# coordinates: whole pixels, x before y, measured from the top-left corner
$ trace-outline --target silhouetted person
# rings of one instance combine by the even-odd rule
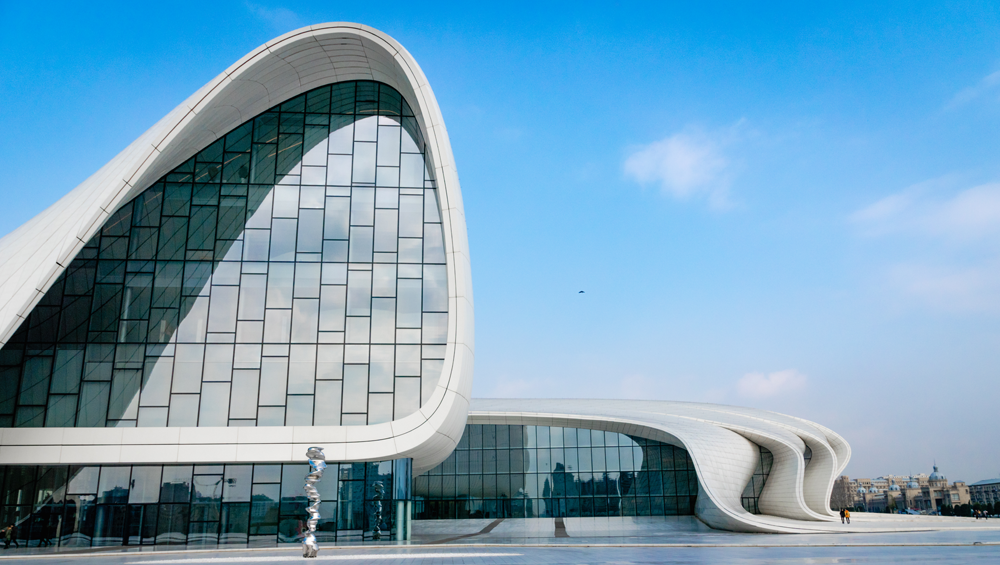
[[[845,522],[845,510],[842,508],[839,513],[843,525]]]
[[[16,538],[16,526],[12,524],[5,530],[4,539],[5,545],[4,549],[8,549],[12,542],[15,547],[19,549],[19,544]]]

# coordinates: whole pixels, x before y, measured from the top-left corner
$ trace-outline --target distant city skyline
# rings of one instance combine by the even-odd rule
[[[0,122],[7,133],[0,141],[1,194],[0,234],[9,233],[84,180],[185,98],[255,46],[299,26],[328,21],[358,21],[388,32],[412,52],[434,86],[456,153],[470,238],[476,313],[475,397],[623,397],[729,403],[779,411],[829,426],[852,444],[849,476],[875,477],[884,472],[927,472],[935,461],[951,481],[977,481],[998,476],[1000,430],[992,422],[1000,392],[996,351],[1000,350],[1000,91],[1000,10],[994,1],[950,6],[852,3],[826,7],[638,4],[613,9],[585,6],[435,6],[383,3],[373,7],[319,3],[181,3],[161,5],[0,4],[0,22],[7,39],[0,47]]]

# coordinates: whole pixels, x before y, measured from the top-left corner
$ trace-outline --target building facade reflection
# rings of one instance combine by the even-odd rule
[[[304,464],[228,464],[220,465],[56,466],[0,466],[5,489],[0,515],[5,525],[17,524],[20,543],[82,547],[115,545],[222,544],[251,544],[298,543],[309,503],[301,481],[309,466]],[[317,539],[328,542],[364,540],[371,537],[373,482],[394,486],[394,477],[409,478],[408,459],[382,462],[329,464],[327,477],[319,486],[323,519],[318,524]],[[393,529],[392,514],[384,513],[382,525]],[[381,500],[391,503],[390,494],[404,489],[388,489]]]
[[[693,514],[698,489],[696,473],[687,451],[682,448],[643,438],[598,430],[541,426],[514,426],[469,424],[455,451],[439,466],[414,479],[415,514],[418,519],[608,516],[661,516]]]

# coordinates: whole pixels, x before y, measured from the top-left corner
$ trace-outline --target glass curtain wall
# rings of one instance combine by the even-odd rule
[[[365,425],[391,421],[415,412],[434,390],[442,370],[448,323],[448,291],[440,205],[417,120],[401,94],[383,83],[359,81],[323,86],[280,104],[241,125],[182,164],[112,214],[59,277],[0,353],[0,427]]]
[[[458,447],[442,464],[414,479],[414,519],[611,516],[661,516],[693,514],[698,489],[696,473],[688,453],[682,448],[634,436],[595,430],[540,426],[468,425]]]
[[[749,512],[753,514],[760,514],[759,505],[759,499],[765,485],[773,464],[773,454],[766,448],[758,446],[760,455],[758,463],[753,475],[745,488],[741,498],[743,507]],[[811,450],[809,454],[811,459]]]
[[[91,546],[173,544],[251,544],[300,543],[309,504],[303,489],[308,464],[222,464],[214,465],[62,466],[0,466],[0,479],[3,485],[0,516],[4,527],[14,524],[20,545],[37,546]],[[380,462],[329,464],[317,486],[322,500],[317,540],[331,542],[370,539],[374,524],[375,482],[383,482],[381,530],[386,541],[394,536],[393,468],[406,470],[410,460]]]

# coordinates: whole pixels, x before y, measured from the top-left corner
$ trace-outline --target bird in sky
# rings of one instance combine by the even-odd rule
[[[580,293],[585,293],[585,292],[581,290],[582,291],[577,292]]]

